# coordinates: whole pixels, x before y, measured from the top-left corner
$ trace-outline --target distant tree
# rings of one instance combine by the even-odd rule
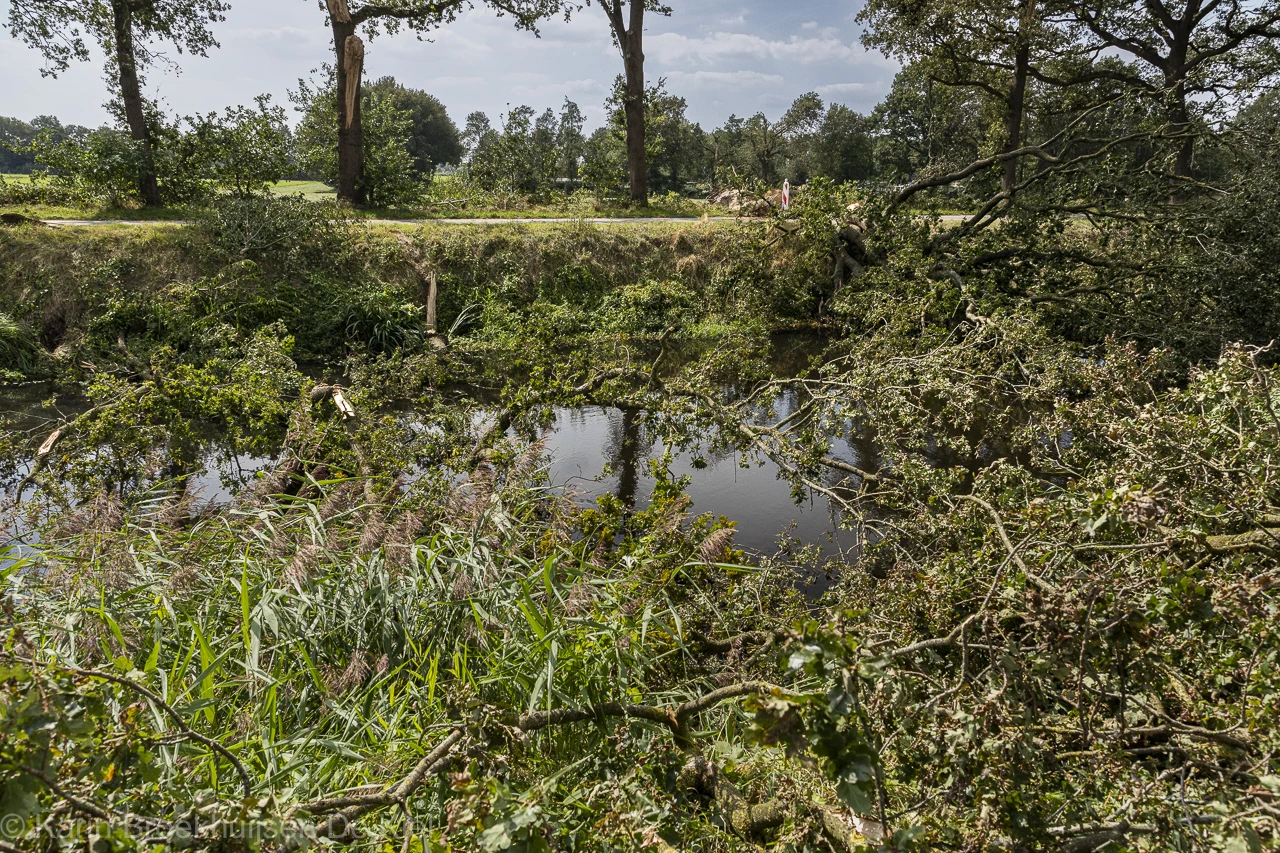
[[[580,166],[585,153],[586,139],[583,133],[585,118],[577,104],[566,98],[559,117],[557,143],[559,158],[558,170],[560,177],[573,181],[578,179]]]
[[[559,130],[559,121],[554,111],[548,108],[538,117],[533,126],[530,139],[531,159],[531,168],[538,175],[540,185],[544,179],[549,184],[560,176],[560,162],[558,146]]]
[[[763,113],[758,113],[742,122],[735,153],[737,164],[746,173],[767,184],[782,183],[781,171],[796,144],[802,144],[819,128],[824,112],[824,105],[817,93],[806,93],[795,100],[785,114],[778,121],[772,121]]]
[[[584,186],[591,189],[599,199],[616,198],[624,188],[627,180],[627,156],[625,140],[619,137],[607,127],[600,127],[593,132],[584,145],[583,160],[580,171],[580,176]]]
[[[367,91],[391,98],[397,108],[408,112],[411,124],[411,134],[408,148],[413,160],[414,171],[420,176],[430,175],[439,165],[458,165],[465,152],[459,130],[450,118],[444,105],[438,98],[422,90],[401,86],[393,77],[385,76],[366,87]]]
[[[843,105],[833,104],[828,110],[820,126],[812,138],[809,164],[813,174],[829,178],[838,183],[866,180],[874,175],[875,168],[874,145],[870,119]]]
[[[379,2],[361,2],[353,6],[349,0],[320,0],[320,7],[327,11],[332,34],[336,63],[337,194],[339,199],[354,204],[362,204],[366,201],[362,185],[365,155],[361,109],[361,79],[364,68],[364,42],[357,33],[363,25],[370,37],[383,33],[394,33],[404,28],[421,33],[451,23],[463,12],[474,7],[477,2],[513,18],[517,27],[534,30],[538,21],[570,7],[567,0],[383,0]]]
[[[985,139],[982,106],[971,92],[937,83],[920,65],[908,65],[897,74],[886,97],[873,111],[872,122],[875,135],[876,172],[880,177],[895,182],[914,179],[931,170],[957,167],[978,158]]]
[[[472,158],[477,150],[494,132],[489,118],[484,112],[475,111],[467,115],[464,129],[462,133],[462,140],[465,150],[465,155],[468,159]]]
[[[533,195],[544,193],[551,187],[558,172],[559,158],[555,143],[558,135],[558,122],[553,111],[547,109],[540,117],[531,107],[523,105],[512,109],[503,117],[502,129],[494,130],[482,113],[473,113],[468,119],[468,129],[465,136],[471,148],[468,164],[469,175],[484,189],[503,193]]]
[[[16,118],[0,117],[0,173],[17,174],[28,174],[34,167],[34,157],[30,150],[30,146],[38,131],[31,125]]]
[[[742,149],[745,123],[742,118],[731,114],[723,126],[706,135],[705,143],[711,158],[710,166],[713,185],[715,189],[734,183],[729,177],[738,170],[736,164],[738,152]]]
[[[655,0],[630,0],[629,14],[624,8],[624,0],[594,0],[604,11],[609,21],[615,43],[623,57],[625,83],[623,103],[626,127],[627,158],[632,202],[642,206],[648,205],[648,173],[645,112],[646,92],[643,45],[644,16],[646,11],[670,16],[671,8]]]
[[[139,149],[138,195],[145,205],[162,204],[155,164],[155,126],[142,92],[142,72],[158,55],[153,48],[153,42],[170,42],[177,50],[205,56],[210,47],[218,47],[208,25],[222,20],[229,4],[221,0],[10,0],[8,24],[10,32],[41,53],[47,62],[41,73],[54,77],[67,69],[71,62],[90,59],[89,41],[98,43],[109,57],[109,75],[113,80],[130,136]]]

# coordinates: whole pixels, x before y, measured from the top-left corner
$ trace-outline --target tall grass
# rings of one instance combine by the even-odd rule
[[[106,498],[63,519],[33,555],[3,570],[33,659],[86,670],[128,673],[237,756],[251,774],[254,796],[270,798],[266,816],[279,820],[295,804],[393,783],[460,724],[474,727],[472,770],[493,773],[515,714],[608,701],[680,702],[706,687],[683,649],[680,602],[689,602],[708,567],[685,562],[697,548],[640,558],[610,559],[594,540],[573,535],[575,508],[537,485],[538,467],[528,453],[503,474],[485,468],[448,492],[392,494],[386,502],[369,503],[361,480],[311,482],[310,498],[246,496],[227,511],[192,516],[186,500],[161,493],[128,509]],[[151,766],[119,767],[116,786],[83,790],[90,799],[111,795],[117,809],[143,814],[238,796],[238,780],[222,754],[176,742],[173,723],[153,704],[122,737],[143,738],[155,756]],[[619,772],[612,726],[585,726],[523,738],[522,767],[498,774],[516,788],[539,784],[564,765],[588,759],[604,779]],[[420,821],[438,828],[449,823],[441,790],[431,789],[415,809]],[[74,790],[83,757],[69,748],[53,764],[53,772]],[[112,715],[124,714],[137,697],[118,689],[105,698]],[[393,814],[365,830],[390,837],[399,831],[401,819]],[[491,738],[494,755],[481,755]]]
[[[30,371],[36,362],[37,345],[33,335],[10,315],[0,311],[0,369],[8,369],[23,373]]]

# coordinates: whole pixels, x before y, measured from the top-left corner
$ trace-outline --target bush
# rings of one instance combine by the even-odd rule
[[[36,176],[31,176],[24,179],[10,180],[0,176],[0,205],[74,205],[82,201],[82,195],[71,187]]]
[[[231,256],[285,268],[325,258],[331,261],[342,253],[350,234],[351,220],[333,203],[308,201],[298,196],[269,195],[219,196],[198,218],[198,222],[215,247]]]
[[[35,174],[66,194],[83,201],[106,204],[110,206],[124,206],[136,201],[143,156],[141,145],[122,131],[110,128],[103,128],[90,132],[82,138],[69,137],[60,139],[49,131],[40,133],[33,144],[36,161],[44,167]]]
[[[658,334],[671,326],[683,326],[692,321],[693,310],[697,303],[697,295],[680,281],[669,280],[665,281],[648,281],[638,285],[627,286],[612,292],[606,297],[601,312],[609,329],[632,334]]]
[[[270,106],[270,96],[257,97],[257,109],[241,107],[227,108],[221,116],[215,113],[186,119],[190,129],[175,140],[176,164],[182,172],[207,178],[216,186],[239,196],[267,192],[271,185],[283,179],[290,169],[291,134],[283,108]]]

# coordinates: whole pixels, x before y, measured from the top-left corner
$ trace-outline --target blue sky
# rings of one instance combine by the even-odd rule
[[[884,96],[897,65],[861,47],[855,18],[860,0],[671,0],[673,17],[648,16],[646,52],[649,78],[666,77],[669,90],[688,99],[690,117],[710,130],[731,114],[748,115],[761,111],[776,119],[797,95],[816,89],[824,98],[866,112]],[[423,42],[411,35],[378,38],[367,44],[367,75],[393,75],[403,83],[428,90],[442,100],[459,126],[471,110],[484,110],[495,120],[510,106],[559,107],[566,96],[580,104],[591,127],[603,120],[602,103],[622,64],[601,11],[594,7],[582,10],[568,23],[558,20],[542,25],[540,38],[515,30],[509,22],[480,7]],[[185,114],[214,110],[267,92],[283,104],[296,81],[330,58],[329,32],[316,0],[231,0],[233,9],[215,31],[222,47],[205,58],[182,56],[180,75],[157,67],[148,74],[148,94],[161,97],[170,111]],[[39,76],[40,58],[4,32],[0,39],[0,71],[6,84],[0,98],[0,114],[26,118],[53,113],[64,121],[94,126],[106,120],[101,60],[75,67],[55,80]],[[8,0],[0,0],[0,20],[7,19]]]

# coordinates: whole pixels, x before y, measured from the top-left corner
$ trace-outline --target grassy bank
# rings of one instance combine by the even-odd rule
[[[302,358],[340,358],[355,341],[385,352],[421,341],[427,334],[424,311],[429,279],[436,278],[439,296],[439,326],[494,343],[516,340],[535,326],[548,335],[591,333],[660,334],[674,323],[684,330],[746,324],[758,328],[795,327],[812,319],[814,298],[801,271],[765,246],[765,229],[701,224],[629,226],[626,230],[585,226],[369,228],[354,221],[332,220],[319,229],[295,228],[290,221],[254,215],[204,219],[191,228],[4,229],[0,234],[0,296],[22,337],[39,345],[31,356],[46,370],[54,369],[53,354],[65,365],[111,357],[121,343],[141,358],[154,346],[184,346],[192,329],[218,324],[246,330],[279,320],[296,340]]]

